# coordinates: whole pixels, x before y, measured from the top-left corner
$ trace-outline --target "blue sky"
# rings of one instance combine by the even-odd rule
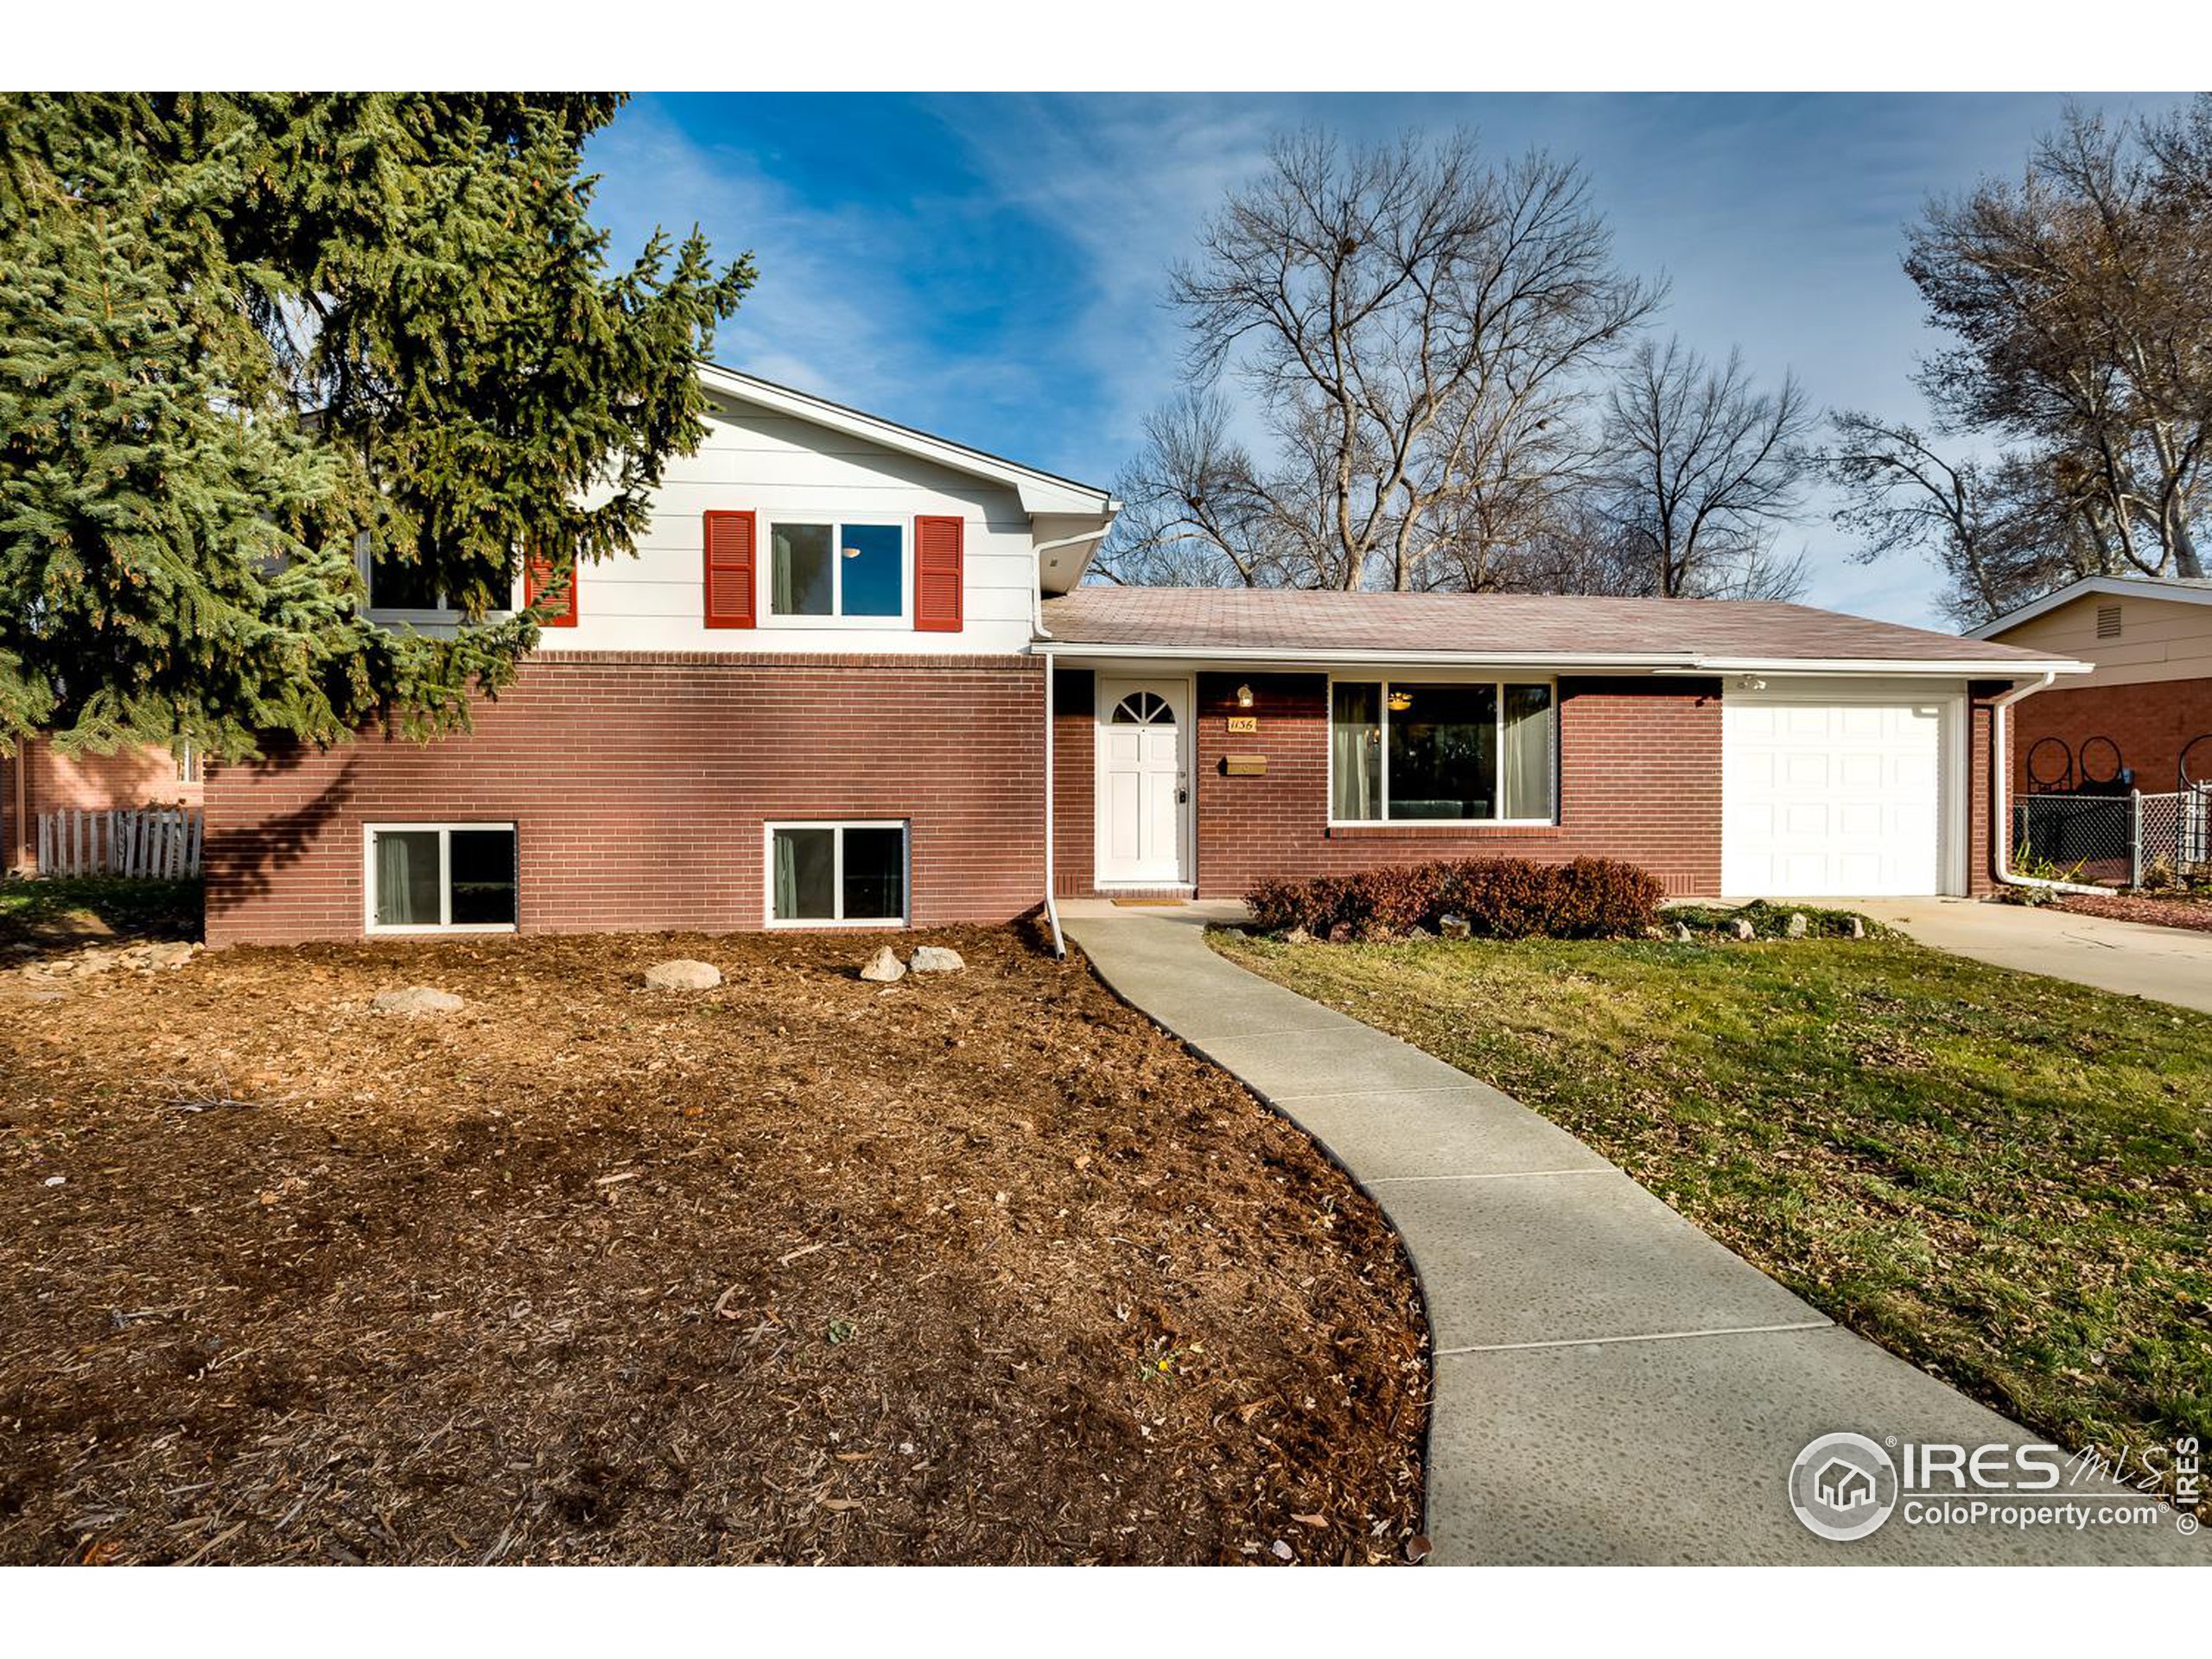
[[[1898,264],[1903,229],[1927,197],[2016,169],[2065,101],[2056,93],[1951,95],[721,95],[640,96],[593,145],[587,160],[604,175],[596,209],[625,256],[656,226],[703,227],[719,251],[753,251],[760,283],[717,342],[715,356],[731,365],[1084,480],[1109,485],[1135,445],[1140,421],[1177,385],[1180,338],[1162,300],[1166,271],[1227,189],[1257,172],[1271,133],[1313,120],[1361,138],[1466,124],[1501,154],[1535,145],[1583,162],[1625,269],[1669,276],[1672,298],[1657,324],[1713,355],[1738,346],[1763,378],[1794,368],[1820,403],[1923,416],[1909,380],[1915,359],[1936,343]],[[1815,566],[1812,602],[1907,622],[1939,625],[1929,569],[1904,558],[1867,568],[1850,562],[1848,541],[1815,518],[1799,533]],[[2103,95],[2090,100],[2113,114],[2171,100]]]

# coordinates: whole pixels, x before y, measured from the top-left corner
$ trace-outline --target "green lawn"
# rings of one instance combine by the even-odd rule
[[[1742,944],[1522,942],[1296,946],[1217,931],[1216,947],[1245,966],[1394,1033],[1501,1087],[1578,1135],[1731,1247],[1840,1321],[2059,1441],[2116,1454],[2189,1433],[2212,1438],[2212,1018],[1952,958],[1896,938]]]
[[[0,877],[0,947],[22,942],[58,947],[96,936],[99,926],[123,937],[198,938],[202,925],[202,886],[199,880],[130,880],[97,878],[27,880]]]

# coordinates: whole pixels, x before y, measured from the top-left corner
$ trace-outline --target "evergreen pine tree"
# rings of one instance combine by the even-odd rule
[[[632,549],[667,459],[696,445],[704,429],[694,361],[753,281],[749,258],[717,267],[696,230],[679,245],[658,233],[628,266],[610,270],[606,234],[591,226],[581,147],[620,105],[603,95],[0,96],[0,738],[41,728],[70,745],[188,741],[219,756],[251,754],[267,734],[328,743],[379,717],[420,734],[462,724],[472,690],[497,694],[537,639],[535,614],[506,614],[525,548],[559,571]],[[446,598],[459,619],[450,637],[385,632],[362,620],[356,550],[367,545]]]

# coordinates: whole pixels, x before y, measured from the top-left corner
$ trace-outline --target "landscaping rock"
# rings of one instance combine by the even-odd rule
[[[914,951],[909,964],[913,972],[924,974],[959,972],[964,969],[964,962],[957,951],[945,947],[923,946]]]
[[[1738,918],[1730,924],[1733,937],[1741,941],[1749,941],[1756,938],[1756,930],[1749,920]]]
[[[1672,936],[1675,944],[1690,944],[1694,942],[1695,936],[1686,924],[1677,922]]]
[[[141,963],[147,969],[175,969],[182,967],[203,949],[199,944],[183,941],[161,941],[143,946],[138,954]]]
[[[655,963],[644,971],[644,982],[650,988],[687,991],[702,991],[715,988],[723,982],[720,969],[709,963],[694,959],[671,959]]]
[[[887,945],[880,948],[860,969],[860,977],[866,981],[882,983],[894,982],[903,978],[907,970],[891,947]]]
[[[379,993],[372,999],[372,1008],[377,1013],[415,1014],[442,1014],[457,1011],[465,1006],[464,999],[456,995],[425,986],[416,986],[403,989]]]
[[[1440,936],[1448,939],[1465,939],[1471,937],[1471,925],[1466,918],[1457,915],[1446,915],[1440,918],[1438,927]]]
[[[1309,944],[1314,942],[1314,936],[1301,925],[1294,927],[1283,935],[1283,944],[1294,945]]]
[[[1847,918],[1847,937],[1853,939],[1863,939],[1866,936],[1866,926],[1864,919],[1856,914],[1852,914]]]
[[[1809,925],[1808,918],[1802,912],[1791,912],[1785,922],[1785,936],[1791,939],[1802,939],[1807,936]]]

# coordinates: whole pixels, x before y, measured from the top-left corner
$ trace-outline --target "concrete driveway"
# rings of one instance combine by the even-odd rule
[[[2035,907],[1955,899],[1821,900],[1859,911],[1925,944],[2005,968],[2050,976],[2101,989],[2212,1014],[2212,933],[2149,926]]]

